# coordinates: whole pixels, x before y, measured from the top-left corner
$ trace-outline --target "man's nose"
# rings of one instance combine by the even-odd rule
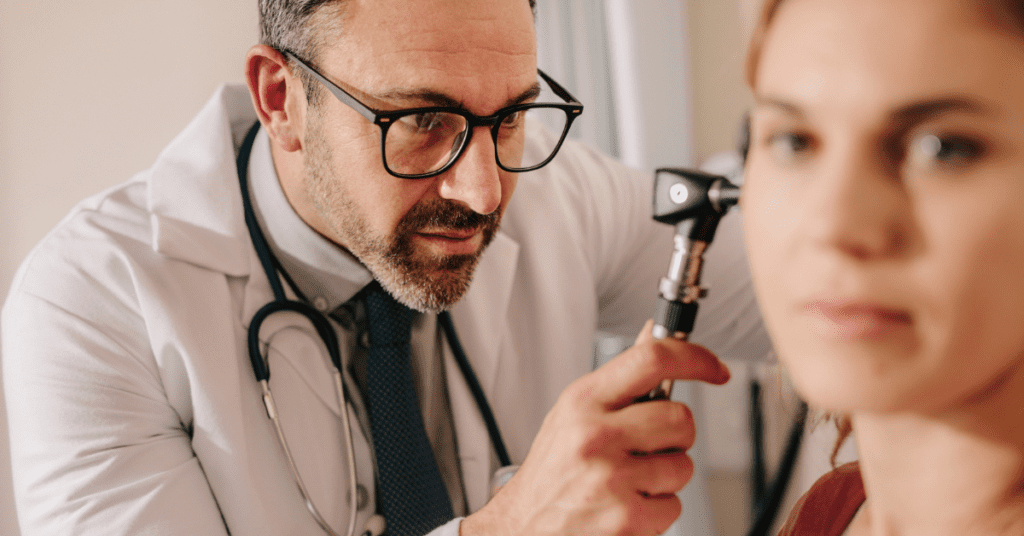
[[[443,198],[461,202],[474,211],[480,214],[489,214],[497,210],[501,202],[502,188],[494,144],[489,127],[481,126],[476,128],[468,145],[457,163],[446,173],[441,176],[439,187],[439,194]]]

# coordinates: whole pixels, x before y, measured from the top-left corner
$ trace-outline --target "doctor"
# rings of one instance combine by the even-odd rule
[[[537,93],[558,84],[538,76],[532,13],[528,0],[266,1],[260,2],[263,43],[250,49],[245,65],[248,88],[224,86],[147,171],[77,206],[23,263],[3,311],[3,362],[19,523],[24,534],[311,535],[367,531],[405,534],[404,515],[419,516],[436,497],[389,495],[383,450],[407,447],[379,431],[372,388],[374,332],[369,292],[377,284],[412,310],[410,364],[416,401],[432,456],[421,465],[439,476],[448,512],[431,535],[654,534],[665,530],[681,512],[676,494],[692,475],[693,421],[685,405],[667,401],[632,404],[666,377],[724,383],[729,373],[708,350],[676,340],[652,342],[644,329],[634,347],[591,374],[591,343],[596,329],[636,334],[653,309],[657,280],[667,265],[672,230],[649,220],[650,179],[569,141],[545,168],[520,174],[512,171],[554,155],[562,132],[524,123],[518,105],[537,102]],[[738,246],[711,252],[713,293],[693,338],[728,356],[762,355],[768,351]],[[288,296],[326,314],[339,343],[343,392],[336,391],[328,352],[310,321],[290,310],[267,317],[257,334],[295,471],[267,414],[249,356],[247,334],[254,315],[274,298],[272,279]],[[512,462],[522,467],[491,500],[490,481],[500,464],[468,376],[477,378]],[[448,309],[474,374],[464,375],[436,313]],[[421,137],[453,126],[457,132],[439,157],[423,148],[443,146]],[[273,260],[268,270],[253,244],[250,226],[264,234]],[[387,112],[425,107],[448,107],[401,116]],[[310,513],[298,479],[327,529]],[[725,244],[738,232],[728,224],[719,232]],[[571,96],[556,91],[555,105],[572,104]],[[251,201],[254,218],[247,227],[243,206]],[[497,127],[470,121],[498,115]],[[346,438],[352,437],[353,464],[347,456]],[[356,475],[355,497],[346,482]]]

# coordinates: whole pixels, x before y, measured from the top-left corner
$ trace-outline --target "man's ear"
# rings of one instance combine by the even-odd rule
[[[260,44],[249,49],[246,58],[246,79],[255,110],[259,119],[271,138],[281,149],[291,152],[302,149],[305,105],[305,93],[300,79],[291,73],[287,60],[280,52],[271,47]]]

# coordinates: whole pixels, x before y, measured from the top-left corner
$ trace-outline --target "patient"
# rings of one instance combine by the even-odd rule
[[[814,406],[849,419],[856,437],[860,461],[825,476],[798,504],[782,533],[806,535],[1024,535],[1024,5],[1023,1],[935,0],[769,0],[751,48],[748,76],[755,98],[751,145],[742,205],[755,283],[770,332],[799,392]]]

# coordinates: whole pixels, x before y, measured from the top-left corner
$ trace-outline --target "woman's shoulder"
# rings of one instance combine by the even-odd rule
[[[792,510],[785,524],[779,532],[779,536],[801,536],[805,535],[824,536],[838,536],[842,534],[866,498],[858,462],[852,462],[841,466],[825,474],[801,497]]]

